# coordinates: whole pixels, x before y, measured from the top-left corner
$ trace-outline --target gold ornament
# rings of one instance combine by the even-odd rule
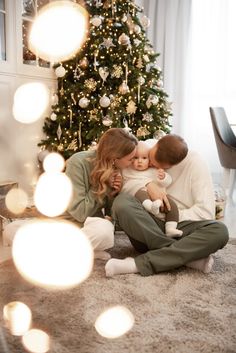
[[[64,145],[61,143],[60,143],[57,148],[58,152],[59,150],[60,152],[64,150]]]
[[[99,119],[98,114],[98,110],[99,109],[95,108],[94,109],[90,111],[90,119],[93,120],[98,121]]]
[[[71,150],[75,151],[78,150],[77,141],[77,139],[75,139],[73,140],[72,141],[67,147],[66,150]]]
[[[97,82],[92,78],[85,80],[84,85],[85,87],[91,91],[95,91],[96,90]]]
[[[143,62],[141,57],[140,55],[137,61],[136,67],[140,69],[143,68],[144,64],[143,66]]]
[[[132,100],[130,100],[127,105],[126,110],[127,113],[130,114],[134,114],[136,112],[137,108],[137,107],[134,101]]]
[[[147,130],[147,128],[145,127],[140,127],[139,129],[138,127],[137,134],[136,132],[137,137],[145,137],[151,133]]]
[[[83,58],[79,61],[80,68],[81,66],[83,69],[87,68],[88,64],[89,63],[87,58],[85,57]]]
[[[120,78],[122,76],[123,72],[123,71],[122,67],[118,65],[114,65],[113,68],[114,68],[111,74],[112,77]]]

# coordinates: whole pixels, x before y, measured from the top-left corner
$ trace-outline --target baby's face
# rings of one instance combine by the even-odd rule
[[[142,145],[138,145],[138,148],[137,146],[135,157],[134,157],[132,165],[133,169],[142,171],[148,169],[149,165],[149,149]]]

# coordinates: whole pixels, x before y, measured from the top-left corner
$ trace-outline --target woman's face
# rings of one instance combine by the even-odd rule
[[[122,169],[126,168],[130,166],[136,153],[136,146],[133,151],[129,154],[123,157],[118,159],[118,158],[116,159],[114,163],[116,168],[121,169]]]

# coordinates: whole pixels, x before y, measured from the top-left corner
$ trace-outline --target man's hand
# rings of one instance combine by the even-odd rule
[[[164,206],[165,205],[167,209],[168,210],[170,210],[171,209],[166,193],[159,188],[154,182],[151,182],[146,185],[149,196],[150,197],[152,201],[159,199],[162,200]]]

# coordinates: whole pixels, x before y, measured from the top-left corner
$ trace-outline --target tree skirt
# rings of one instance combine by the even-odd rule
[[[49,334],[51,341],[50,353],[149,353],[153,352],[164,353],[236,353],[236,241],[232,239],[224,249],[217,252],[214,256],[215,260],[213,272],[207,275],[191,269],[183,268],[178,270],[149,277],[143,277],[137,274],[127,275],[122,275],[107,279],[104,273],[104,262],[96,259],[92,274],[85,282],[75,288],[64,291],[50,291],[36,287],[22,279],[16,270],[11,260],[5,262],[0,265],[0,305],[1,309],[0,322],[2,329],[2,341],[5,340],[8,348],[7,353],[25,352],[20,337],[12,336],[4,325],[2,314],[2,309],[4,305],[12,301],[22,301],[31,308],[33,316],[33,327],[42,329]],[[123,336],[115,339],[107,339],[99,335],[94,326],[97,317],[105,309],[114,305],[124,305],[133,313],[135,320],[133,328]],[[111,255],[121,258],[135,254],[126,236],[121,234],[116,239],[116,244]],[[0,342],[0,347],[4,345]]]

